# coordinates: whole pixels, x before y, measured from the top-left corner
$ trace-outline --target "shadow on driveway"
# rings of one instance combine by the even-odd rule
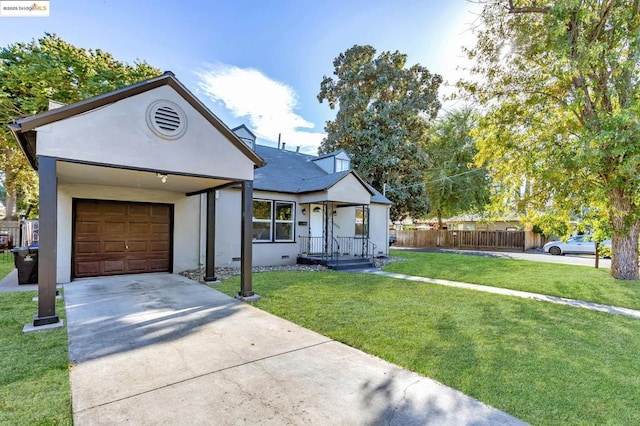
[[[134,424],[274,424],[312,424],[479,425],[522,424],[519,420],[427,378],[403,369],[238,301],[179,275],[165,274],[147,274],[82,280],[65,285],[70,358],[74,364],[71,373],[74,425],[114,424],[128,422]]]

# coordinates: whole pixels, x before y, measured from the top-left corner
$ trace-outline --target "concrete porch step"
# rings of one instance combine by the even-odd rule
[[[322,259],[310,257],[298,257],[298,264],[320,264],[334,270],[341,270],[362,269],[373,268],[374,266],[373,262],[368,258],[357,257],[353,256],[341,256],[338,260],[334,259]]]
[[[367,261],[369,262],[351,263],[341,263],[333,265],[330,264],[326,265],[329,269],[340,271],[344,270],[361,269],[365,269],[374,268],[374,263]]]

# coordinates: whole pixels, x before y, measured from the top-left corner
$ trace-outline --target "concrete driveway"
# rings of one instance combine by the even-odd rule
[[[139,425],[178,424],[226,425],[253,424],[316,424],[321,425],[398,424],[504,425],[522,424],[519,420],[429,379],[398,367],[228,297],[203,285],[177,275],[165,274],[138,275],[79,280],[64,286],[69,342],[74,423],[80,425],[128,423]]]

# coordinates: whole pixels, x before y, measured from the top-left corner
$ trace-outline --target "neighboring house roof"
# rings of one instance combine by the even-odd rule
[[[350,156],[344,149],[340,149],[340,150],[316,156],[312,159],[317,160],[318,160],[330,157],[336,156],[341,153],[345,153],[349,158]]]
[[[18,119],[9,125],[33,169],[38,170],[38,165],[36,153],[36,128],[74,116],[79,115],[162,86],[167,85],[171,87],[178,93],[211,124],[259,167],[264,166],[264,160],[261,158],[244,143],[240,140],[238,136],[221,121],[197,98],[178,80],[172,72],[166,71],[163,75],[123,88],[69,105],[38,114]]]
[[[244,131],[248,132],[254,139],[256,139],[256,135],[244,124],[242,124],[238,126],[232,129],[231,129],[234,133],[239,130],[244,129]]]
[[[465,215],[457,216],[450,218],[444,220],[450,222],[519,222],[520,218],[514,214],[509,215],[500,217],[489,217],[483,216],[479,214],[467,214]]]
[[[255,171],[254,178],[254,189],[264,191],[299,194],[327,190],[348,175],[353,175],[372,196],[371,202],[383,204],[393,204],[389,200],[361,179],[355,171],[351,170],[335,173],[328,173],[313,162],[319,157],[306,154],[258,145],[255,152],[267,161],[265,166]]]

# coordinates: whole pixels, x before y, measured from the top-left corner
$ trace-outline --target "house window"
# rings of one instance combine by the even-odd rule
[[[294,222],[295,224],[294,211],[295,205],[291,202],[286,202],[266,200],[253,200],[253,241],[260,242],[273,242],[294,241]]]
[[[350,162],[351,161],[343,159],[337,158],[335,159],[336,163],[336,170],[334,171],[339,172],[346,171],[350,169]]]
[[[356,208],[355,217],[355,236],[363,237],[368,239],[369,233],[369,207],[362,207],[360,208]]]
[[[253,200],[253,228],[252,237],[254,241],[271,241],[272,217],[272,201],[264,200]]]
[[[294,204],[290,202],[275,202],[275,241],[292,241],[294,233],[294,217],[293,213],[294,209]]]

